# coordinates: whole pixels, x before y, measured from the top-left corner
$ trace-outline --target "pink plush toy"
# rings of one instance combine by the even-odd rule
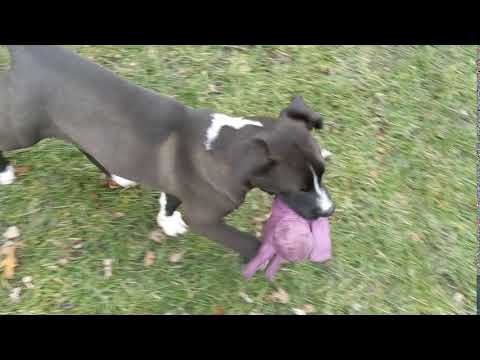
[[[305,220],[297,214],[278,198],[274,198],[271,215],[266,224],[263,230],[263,243],[258,253],[245,267],[243,271],[244,276],[249,279],[266,263],[270,261],[270,264],[265,275],[270,282],[282,264],[286,262],[297,262],[308,259],[315,262],[323,262],[331,258],[331,246],[329,222],[327,218],[320,218],[313,221]]]

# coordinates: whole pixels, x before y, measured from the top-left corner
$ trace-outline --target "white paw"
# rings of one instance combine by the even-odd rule
[[[157,222],[167,236],[176,236],[187,232],[188,227],[183,221],[181,213],[176,210],[171,216],[167,216],[160,212],[157,217]]]
[[[119,185],[124,188],[126,188],[136,186],[136,183],[127,179],[114,175],[112,175],[112,180]]]
[[[0,173],[0,185],[8,185],[12,184],[15,180],[15,171],[13,167],[14,166],[8,165],[4,171]]]
[[[329,151],[325,149],[322,149],[321,152],[323,158],[326,159],[330,158],[333,154]]]

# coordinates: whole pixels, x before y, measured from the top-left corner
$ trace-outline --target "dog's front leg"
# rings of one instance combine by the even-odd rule
[[[190,223],[189,225],[194,232],[217,242],[237,252],[242,256],[244,261],[247,262],[251,260],[256,254],[261,244],[257,238],[247,233],[242,232],[222,222],[218,222],[216,223],[208,224]]]

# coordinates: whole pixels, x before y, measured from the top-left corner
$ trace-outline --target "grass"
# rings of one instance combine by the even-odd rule
[[[156,226],[157,192],[139,188],[117,191],[105,189],[99,179],[101,173],[73,147],[56,140],[46,140],[32,148],[7,154],[14,164],[33,167],[13,185],[0,188],[0,233],[10,225],[19,226],[24,246],[19,251],[15,279],[0,281],[0,314],[211,314],[223,307],[226,314],[291,314],[293,309],[312,303],[316,314],[473,314],[475,310],[475,272],[474,256],[477,246],[475,234],[475,49],[471,46],[245,46],[239,48],[211,46],[70,46],[75,50],[133,82],[178,99],[193,107],[210,107],[229,114],[278,114],[294,94],[302,94],[311,106],[325,115],[325,130],[316,135],[320,143],[335,154],[327,169],[326,182],[338,209],[332,221],[333,261],[323,265],[305,263],[286,266],[271,285],[261,273],[248,283],[241,277],[238,257],[209,240],[191,233],[156,245],[147,236]],[[249,194],[247,201],[229,220],[239,228],[253,231],[252,218],[268,211],[271,199],[258,191]],[[13,304],[8,295],[11,289],[21,286],[22,276],[32,276],[35,288],[22,290],[20,302]],[[66,253],[76,239],[84,239],[84,247],[73,252],[67,265],[51,269]],[[288,304],[272,303],[267,296],[278,288],[284,288],[290,296]],[[113,277],[104,279],[102,260],[113,258]],[[144,268],[143,257],[148,249],[157,253],[154,266]],[[184,260],[172,265],[168,260],[169,254],[185,250]],[[8,60],[5,48],[0,48],[0,70],[7,67]],[[246,292],[254,302],[246,303],[238,293]],[[123,212],[125,216],[115,220],[114,212]]]

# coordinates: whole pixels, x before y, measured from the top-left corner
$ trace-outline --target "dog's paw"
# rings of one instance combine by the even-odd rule
[[[180,212],[176,211],[170,216],[166,216],[160,213],[158,214],[157,218],[157,222],[167,236],[177,236],[186,233],[188,229],[188,227],[183,220]]]
[[[322,157],[326,160],[330,158],[333,154],[333,153],[325,149],[322,149],[321,151]]]
[[[111,178],[113,181],[121,187],[126,188],[133,187],[137,185],[136,183],[130,180],[114,175],[112,175]]]
[[[14,166],[8,165],[4,171],[0,173],[0,185],[8,185],[12,184],[15,180],[16,179],[15,175],[15,171],[13,167]]]

